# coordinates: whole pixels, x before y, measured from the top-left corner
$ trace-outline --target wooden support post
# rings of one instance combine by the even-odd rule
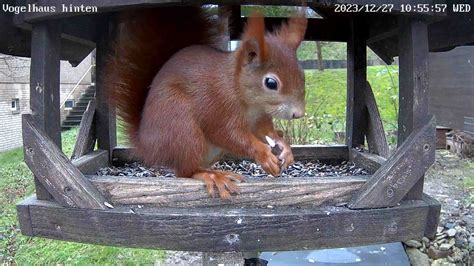
[[[433,117],[427,124],[411,133],[406,140],[397,150],[374,174],[366,184],[360,189],[358,194],[351,200],[350,207],[356,209],[369,208],[390,207],[398,204],[424,173],[434,163],[435,137],[435,120]]]
[[[111,33],[110,21],[106,17],[101,24],[103,27],[98,37],[96,52],[96,77],[97,81],[96,88],[96,116],[95,114],[97,144],[98,148],[109,152],[109,162],[111,162],[112,151],[116,144],[116,120],[115,111],[109,104],[108,97],[102,83],[102,75],[103,77],[106,61],[106,55],[108,54],[110,47],[109,38],[112,34]]]
[[[426,194],[423,194],[422,198],[424,202],[428,203],[429,205],[428,215],[425,228],[425,236],[431,239],[434,239],[436,235],[440,217],[441,208],[441,204],[437,200]]]
[[[105,199],[100,193],[65,156],[40,127],[40,125],[35,121],[31,115],[25,114],[23,117],[23,138],[25,150],[25,162],[34,174],[59,204],[66,207],[71,207],[95,209],[108,209],[105,205]]]
[[[241,6],[239,5],[232,5],[230,8],[230,16],[228,20],[229,26],[229,34],[230,40],[232,40],[239,39],[241,35],[244,25],[243,21],[241,17]]]
[[[370,152],[381,156],[387,158],[389,154],[389,147],[387,142],[383,125],[381,118],[372,89],[369,83],[367,82],[365,93],[365,99],[369,120],[368,122],[367,135],[366,134],[368,146]]]
[[[93,150],[96,141],[94,127],[95,129],[94,122],[94,116],[96,108],[96,103],[94,99],[89,102],[86,110],[83,115],[79,128],[79,130],[73,152],[71,158],[72,160],[76,159]]]
[[[60,107],[60,36],[61,24],[57,21],[50,21],[33,24],[32,34],[31,51],[30,86],[30,107],[33,117],[40,127],[51,139],[55,145],[61,149]],[[35,176],[35,186],[37,198],[47,200],[52,198],[51,196]]]
[[[366,84],[367,67],[366,56],[366,44],[367,34],[365,25],[365,21],[361,18],[354,18],[350,23],[351,33],[347,45],[347,95],[346,118],[346,145],[350,148],[356,147],[364,145],[367,125],[367,113],[364,105],[365,101],[364,93]]]
[[[218,8],[219,30],[219,34],[221,37],[219,41],[220,48],[225,51],[229,50],[230,35],[229,32],[229,20],[232,14],[233,8],[233,6],[225,5],[219,5]]]
[[[412,131],[422,126],[429,119],[428,112],[428,40],[427,23],[419,19],[402,16],[399,21],[399,102],[398,141],[398,146],[400,147]],[[424,178],[422,176],[407,195],[406,199],[421,199],[422,195]]]

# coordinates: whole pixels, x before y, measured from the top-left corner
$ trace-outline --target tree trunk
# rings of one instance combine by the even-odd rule
[[[317,55],[318,69],[320,71],[324,71],[323,57],[322,54],[321,43],[318,41],[316,41],[316,51]]]

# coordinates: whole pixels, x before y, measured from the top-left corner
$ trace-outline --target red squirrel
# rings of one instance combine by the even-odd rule
[[[215,45],[217,27],[200,7],[145,9],[128,12],[119,16],[119,34],[115,44],[115,48],[106,65],[103,83],[119,116],[123,119],[131,143],[135,148],[135,155],[146,165],[160,165],[174,170],[176,176],[193,178],[204,182],[210,195],[213,196],[216,187],[221,198],[226,199],[233,193],[239,193],[239,186],[233,181],[243,181],[243,177],[235,173],[207,169],[226,153],[255,160],[267,172],[275,176],[279,175],[281,167],[286,167],[295,161],[290,147],[274,128],[272,118],[292,119],[304,116],[305,103],[304,74],[297,61],[296,51],[304,37],[308,20],[304,17],[293,17],[272,33],[265,32],[264,17],[249,17],[238,48],[232,52],[219,50]],[[274,155],[265,140],[265,136],[273,138],[282,151],[279,156]]]

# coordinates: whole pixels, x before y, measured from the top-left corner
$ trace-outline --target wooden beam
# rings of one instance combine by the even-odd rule
[[[349,151],[347,145],[292,145],[292,149],[295,159],[300,160],[312,160],[331,161],[333,160],[338,161],[343,160],[347,161],[349,158]]]
[[[359,193],[351,200],[350,207],[354,209],[387,207],[396,206],[423,175],[428,168],[433,164],[434,160],[435,140],[435,120],[434,118],[424,126],[412,132],[406,140],[386,162],[378,169],[367,183],[361,188]]]
[[[240,193],[232,196],[231,200],[223,200],[219,198],[211,198],[208,193],[203,182],[187,178],[144,178],[113,176],[89,176],[91,181],[103,195],[107,197],[114,206],[125,205],[143,205],[156,207],[185,208],[197,208],[225,206],[240,207],[257,207],[264,208],[278,206],[332,206],[348,201],[366,181],[367,176],[340,177],[330,178],[326,177],[322,178],[257,178],[253,179],[249,178],[244,183],[239,183]]]
[[[9,38],[4,38],[0,43],[0,53],[17,56],[31,57],[31,45],[32,25],[19,28],[13,21],[13,14],[9,14],[4,12],[0,18],[0,36],[9,36]],[[73,64],[77,65],[79,63],[88,55],[95,45],[95,43],[91,44],[82,42],[79,43],[77,39],[67,38],[64,32],[68,30],[70,24],[65,25],[61,24],[63,33],[60,43],[61,48],[59,53],[61,60],[68,60]],[[82,25],[83,27],[87,27],[89,25]]]
[[[97,81],[96,88],[96,112],[95,116],[97,144],[98,149],[109,151],[109,157],[111,160],[112,152],[117,143],[116,120],[115,109],[109,104],[109,97],[106,92],[102,83],[102,77],[103,77],[106,65],[106,57],[111,48],[110,38],[113,34],[112,33],[111,21],[108,20],[108,17],[104,17],[102,22],[99,37],[98,35],[96,54],[96,77]]]
[[[29,205],[20,204],[16,206],[17,212],[18,221],[19,223],[21,232],[26,235],[33,235],[32,223],[31,218],[29,211]]]
[[[442,51],[453,48],[457,46],[472,44],[474,41],[474,27],[467,27],[464,25],[469,25],[472,21],[473,17],[471,12],[465,14],[459,13],[453,14],[446,19],[438,22],[433,23],[428,26],[428,30],[429,46],[430,51]]]
[[[346,42],[348,39],[350,26],[348,20],[343,18],[335,19],[314,19],[310,18],[308,21],[308,25],[307,30],[305,34],[305,40],[325,41]],[[236,18],[234,17],[233,21],[233,25],[231,28],[230,36],[231,40],[239,40],[245,26],[247,18],[243,17],[236,23]],[[280,27],[282,23],[285,23],[287,19],[285,18],[274,18],[267,17],[265,20],[265,26],[268,31],[272,31]]]
[[[77,159],[87,153],[91,152],[94,148],[96,140],[95,133],[94,117],[96,108],[96,103],[94,98],[88,104],[87,108],[82,117],[78,132],[76,141],[71,158],[71,160]]]
[[[398,146],[402,145],[404,141],[412,131],[426,123],[429,118],[428,113],[428,40],[427,27],[426,22],[407,18],[400,18],[399,47],[400,54],[399,63],[399,93],[400,105],[399,109],[398,142]]]
[[[399,23],[400,23],[399,40],[399,109],[398,132],[398,146],[401,146],[407,137],[413,130],[422,126],[429,120],[428,105],[428,41],[427,22],[413,18],[401,17]],[[421,178],[419,181],[407,195],[407,199],[420,199],[422,195],[424,178]]]
[[[62,24],[61,33],[61,38],[64,39],[93,48],[95,47],[95,43],[94,39],[96,34],[96,17],[92,16],[79,16],[77,17],[72,17],[65,20],[61,20]],[[24,19],[25,13],[21,12],[19,14],[14,16],[11,19],[13,24],[16,28],[20,28],[27,31],[32,31],[32,24],[26,23]]]
[[[369,44],[380,41],[386,39],[390,37],[397,36],[398,32],[398,17],[392,13],[387,13],[383,14],[371,14],[367,18],[367,22],[369,26],[369,35],[367,40],[367,44]]]
[[[32,33],[31,44],[30,88],[30,108],[34,118],[39,126],[59,149],[61,149],[60,101],[60,93],[59,89],[60,77],[60,60],[59,56],[61,48],[60,45],[60,33],[61,27],[60,23],[54,22],[43,22],[34,25]],[[37,177],[35,177],[35,189],[39,199],[51,199],[51,195],[46,190],[43,185],[39,182]]]
[[[230,9],[229,25],[229,36],[230,40],[240,39],[240,34],[242,33],[243,29],[243,20],[241,17],[241,6],[239,5],[232,5]]]
[[[352,149],[351,156],[351,160],[356,166],[367,170],[372,174],[376,172],[386,161],[386,159],[375,154],[364,152],[360,152],[356,149]]]
[[[349,160],[349,151],[347,146],[343,145],[292,145],[292,149],[294,156],[296,160],[309,160],[332,161],[345,161]],[[122,147],[113,149],[113,165],[123,165],[124,163],[128,163],[139,160],[133,157],[133,148]],[[238,159],[230,156],[226,159],[232,160]]]
[[[367,30],[365,21],[361,18],[354,18],[351,22],[351,33],[347,45],[347,94],[346,117],[346,145],[350,148],[364,146],[367,123],[367,112],[364,106],[365,98],[364,94],[366,85],[367,75],[367,67],[366,46]]]
[[[365,91],[365,101],[368,112],[368,125],[366,139],[367,137],[368,148],[370,152],[381,156],[385,158],[389,157],[389,147],[387,142],[383,125],[374,94],[370,85],[369,82],[366,82]]]
[[[219,47],[224,51],[228,51],[229,49],[230,36],[229,27],[230,21],[234,7],[234,6],[225,5],[221,5],[219,6],[218,7],[218,36],[220,36],[219,41]]]
[[[72,160],[72,164],[76,167],[85,175],[92,175],[96,174],[99,169],[108,166],[108,162],[109,158],[108,152],[103,150],[96,150],[82,156],[74,160]]]
[[[354,246],[394,242],[421,238],[424,233],[430,205],[421,200],[401,202],[399,206],[391,208],[360,210],[356,211],[341,207],[289,208],[235,208],[231,207],[185,208],[141,208],[119,207],[108,210],[100,210],[64,208],[55,203],[28,198],[19,204],[29,206],[33,232],[29,235],[63,240],[106,245],[151,248],[155,249],[224,252],[228,251],[295,250]]]
[[[108,208],[104,205],[105,199],[98,191],[66,157],[41,128],[31,115],[25,114],[23,117],[23,138],[25,150],[25,162],[33,173],[57,202],[64,206],[69,207],[103,209]]]
[[[472,15],[457,13],[446,18],[428,25],[428,37],[429,51],[432,52],[448,51],[458,46],[473,44],[474,36],[474,28],[470,27],[465,27],[466,24],[469,24],[472,19]],[[393,19],[387,18],[380,21],[372,21],[371,32],[370,38],[368,40],[368,46],[388,64],[392,63],[392,57],[399,55],[400,50],[398,47],[398,33],[400,32],[399,17],[391,16],[397,19],[396,25],[393,24]],[[457,29],[454,31],[451,29]]]
[[[437,233],[437,229],[439,224],[441,208],[441,204],[437,200],[426,194],[423,194],[422,198],[424,202],[425,202],[430,205],[429,206],[428,217],[427,218],[425,230],[425,236],[431,239],[434,239]]]

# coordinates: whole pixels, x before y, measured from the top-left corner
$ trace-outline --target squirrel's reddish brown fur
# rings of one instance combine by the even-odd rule
[[[177,176],[193,178],[204,181],[209,192],[213,196],[215,186],[222,198],[228,198],[231,193],[238,192],[238,186],[232,181],[242,181],[242,176],[233,173],[206,169],[226,153],[253,159],[272,175],[278,175],[281,167],[286,167],[294,161],[290,146],[278,135],[273,126],[272,117],[287,119],[299,118],[304,115],[304,75],[296,60],[296,50],[303,38],[306,28],[306,17],[291,18],[276,33],[266,33],[262,16],[249,18],[240,47],[234,52],[225,52],[212,47],[216,38],[213,33],[217,28],[199,7],[181,7],[139,10],[122,14],[120,18],[119,36],[116,42],[114,53],[108,62],[103,82],[119,115],[123,119],[136,154],[147,165],[161,165],[173,169]],[[283,151],[277,158],[265,142],[265,135],[273,138]]]

